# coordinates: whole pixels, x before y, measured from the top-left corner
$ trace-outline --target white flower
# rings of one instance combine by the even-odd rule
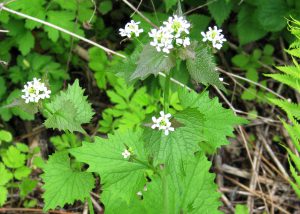
[[[122,37],[126,37],[130,38],[134,36],[137,37],[143,32],[143,29],[139,29],[139,26],[137,26],[141,23],[140,22],[136,22],[132,20],[126,24],[124,29],[120,28],[119,30],[120,34]]]
[[[130,150],[129,152],[126,148],[122,154],[123,158],[127,159],[128,158],[131,156]]]
[[[182,46],[186,47],[190,45],[190,38],[186,36],[189,34],[190,23],[183,18],[176,15],[172,16],[174,17],[169,17],[168,21],[163,22],[164,25],[162,26],[158,29],[152,29],[150,33],[149,31],[149,36],[154,39],[150,43],[150,45],[155,47],[156,48],[158,52],[164,52],[168,54],[173,49],[175,44],[178,46]]]
[[[40,99],[43,99],[50,98],[51,91],[47,89],[47,88],[44,83],[40,82],[40,79],[34,78],[33,81],[26,82],[28,83],[24,85],[24,89],[21,91],[24,93],[21,97],[25,100],[25,103],[35,102],[35,103],[39,102]]]
[[[222,34],[218,39],[215,39],[212,43],[213,47],[219,50],[220,49],[222,48],[223,44],[226,40]]]
[[[172,42],[173,36],[169,30],[163,27],[161,27],[157,30],[158,29],[153,29],[149,32],[149,36],[154,39],[150,43],[150,45],[155,47],[156,48],[158,52],[160,52],[162,51],[166,53],[170,53],[170,51],[173,47]]]
[[[186,47],[190,45],[190,39],[191,38],[187,37],[183,39],[181,38],[177,38],[176,40],[176,44],[179,45],[184,45],[182,46]]]
[[[223,42],[227,41],[226,40],[224,37],[223,33],[222,35],[222,30],[217,28],[217,26],[212,27],[214,28],[209,27],[207,32],[201,32],[201,34],[203,37],[202,41],[205,42],[211,42],[212,46],[217,49],[221,49],[222,45],[223,47]]]
[[[150,127],[153,129],[158,128],[159,130],[163,130],[165,135],[169,135],[169,132],[176,130],[172,127],[171,126],[171,122],[168,120],[171,118],[171,114],[170,113],[166,114],[162,111],[160,113],[161,116],[158,118],[154,117],[154,116],[152,117],[153,125]]]
[[[164,24],[166,27],[167,28],[169,29],[175,34],[174,37],[177,38],[181,37],[181,35],[183,32],[187,34],[189,34],[190,23],[182,17],[180,16],[174,15],[173,17],[169,17],[168,21],[165,21]]]

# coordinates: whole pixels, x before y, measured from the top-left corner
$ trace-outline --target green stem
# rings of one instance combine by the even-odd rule
[[[162,177],[163,193],[163,203],[164,209],[163,213],[167,214],[171,213],[169,211],[169,194],[168,183],[166,175],[166,172],[164,172],[162,173]]]
[[[156,172],[156,170],[153,166],[146,162],[140,160],[133,156],[132,159],[141,164],[152,170],[154,172]]]
[[[90,197],[93,197],[91,196],[87,198],[88,205],[89,209],[89,213],[92,214],[94,214],[94,209],[92,201]]]
[[[141,47],[145,46],[144,45],[137,37],[134,38],[137,40]]]
[[[164,96],[164,112],[167,113],[168,113],[169,109],[169,99],[170,87],[171,71],[170,73],[166,75],[165,81]]]

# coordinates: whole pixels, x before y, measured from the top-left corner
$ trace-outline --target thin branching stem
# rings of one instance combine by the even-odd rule
[[[4,6],[2,8],[3,11],[6,11],[12,14],[14,14],[27,19],[37,22],[42,24],[60,31],[72,36],[76,38],[86,42],[101,49],[110,54],[113,54],[119,56],[123,58],[125,58],[127,57],[119,53],[109,49],[95,42],[78,35],[70,31],[53,24],[40,19],[36,18],[14,10],[8,8]]]
[[[170,85],[171,71],[168,75],[167,73],[167,77],[166,75],[164,86],[165,86],[164,91],[164,112],[167,113],[168,113],[169,109],[169,99]]]
[[[133,11],[139,15],[147,22],[152,26],[156,28],[159,28],[145,16],[135,7],[129,2],[127,0],[123,0],[123,2],[129,6]]]

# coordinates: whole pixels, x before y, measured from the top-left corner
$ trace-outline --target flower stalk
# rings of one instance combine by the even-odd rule
[[[170,87],[171,71],[170,73],[166,75],[164,89],[164,112],[169,112],[169,101]]]

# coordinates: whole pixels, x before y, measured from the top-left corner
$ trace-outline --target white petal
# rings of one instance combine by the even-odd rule
[[[169,113],[165,115],[166,118],[170,118],[171,116],[171,114]]]
[[[160,127],[156,124],[154,124],[150,127],[153,129],[158,128],[156,127]]]
[[[170,131],[174,131],[175,129],[173,127],[169,127],[168,131],[169,130]]]
[[[163,118],[165,115],[164,111],[160,111],[160,114]]]

